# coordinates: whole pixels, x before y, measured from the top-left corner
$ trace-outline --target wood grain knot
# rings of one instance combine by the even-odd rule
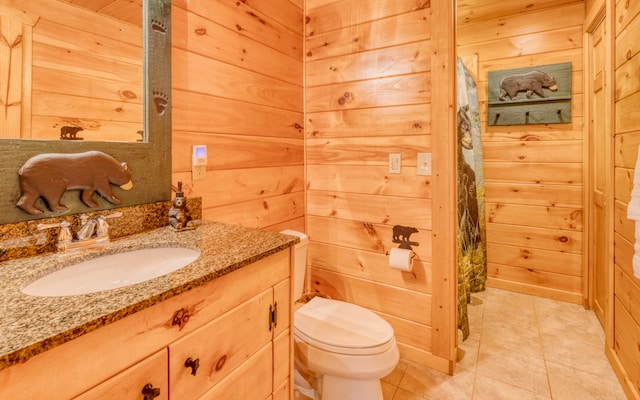
[[[217,372],[221,370],[226,362],[228,356],[224,355],[217,361],[215,368],[216,373]]]

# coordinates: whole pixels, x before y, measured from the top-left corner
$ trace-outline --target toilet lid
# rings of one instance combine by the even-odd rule
[[[295,334],[310,345],[329,351],[342,354],[376,354],[386,350],[395,344],[393,328],[383,319],[371,311],[359,306],[350,303],[318,297],[315,297],[296,312],[294,318]]]

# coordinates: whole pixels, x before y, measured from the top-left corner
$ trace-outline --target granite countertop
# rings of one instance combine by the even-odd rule
[[[213,222],[204,222],[192,230],[177,232],[165,227],[115,240],[95,250],[86,250],[69,254],[59,253],[0,262],[0,369],[25,361],[33,356],[148,307],[292,246],[299,240],[295,237],[272,232]],[[90,294],[60,297],[36,297],[23,294],[20,290],[21,286],[51,272],[72,264],[100,255],[150,247],[178,247],[197,248],[202,251],[199,259],[178,271],[131,286]]]

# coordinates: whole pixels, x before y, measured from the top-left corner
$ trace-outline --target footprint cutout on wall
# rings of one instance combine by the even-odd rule
[[[153,93],[154,102],[156,109],[157,113],[160,115],[164,115],[166,108],[168,104],[168,96],[165,94],[157,90],[154,90]]]

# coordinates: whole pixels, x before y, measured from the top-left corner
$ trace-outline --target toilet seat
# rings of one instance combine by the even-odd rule
[[[301,340],[312,346],[332,353],[350,355],[370,355],[382,353],[396,346],[393,329],[386,321],[371,311],[359,306],[345,302],[317,297],[315,297],[294,313],[294,329],[297,340]]]

